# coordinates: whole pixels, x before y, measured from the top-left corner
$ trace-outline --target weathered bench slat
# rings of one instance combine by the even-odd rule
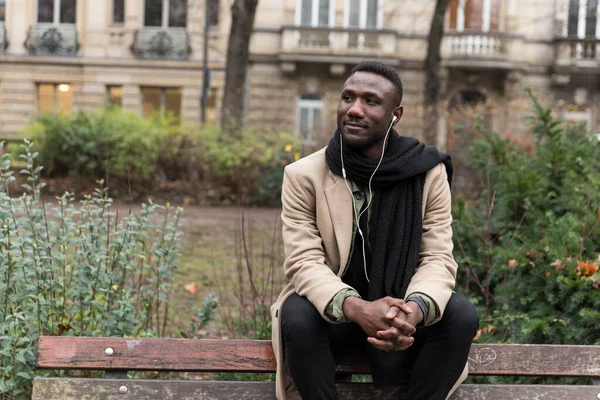
[[[274,372],[276,366],[270,341],[162,339],[90,338],[65,337],[39,337],[37,367],[44,369],[107,369],[206,372],[216,371]],[[474,344],[469,357],[470,375],[521,375],[544,376],[581,376],[600,377],[600,346],[544,345]],[[337,359],[339,372],[368,373],[368,365],[364,359],[355,355]],[[106,356],[105,351],[109,347],[114,350],[111,356]]]
[[[78,379],[38,378],[35,382],[32,400],[67,399],[90,400],[120,400],[124,399],[151,400],[161,399],[166,400],[216,400],[231,399],[242,400],[275,398],[274,382],[235,382],[189,381],[139,380]],[[535,399],[554,400],[576,399],[581,400],[596,400],[600,388],[592,386],[537,385],[462,385],[451,399],[456,400],[531,400]],[[403,387],[397,387],[384,393],[370,384],[360,384],[342,383],[337,385],[340,399],[366,400],[379,399],[398,399],[405,391]],[[119,388],[123,386],[127,388],[126,394],[119,393]]]

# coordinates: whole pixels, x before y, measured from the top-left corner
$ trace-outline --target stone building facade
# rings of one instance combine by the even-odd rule
[[[203,62],[205,1],[210,1],[208,46],[211,71],[208,122],[217,123],[224,82],[224,73],[231,0],[0,0],[0,137],[13,135],[39,113],[55,110],[62,113],[99,108],[109,102],[145,115],[164,109],[192,122],[199,122]],[[403,80],[405,115],[399,128],[406,134],[420,136],[427,36],[436,1],[378,0],[260,0],[251,42],[246,104],[247,126],[262,130],[293,131],[309,145],[325,144],[335,127],[335,112],[340,88],[353,65],[364,59],[378,59],[395,67]],[[527,99],[522,87],[531,87],[545,101],[552,102],[567,119],[585,121],[592,132],[600,131],[599,87],[600,59],[600,28],[598,0],[451,0],[442,47],[442,83],[439,143],[454,147],[453,123],[464,119],[465,109],[485,105],[484,118],[489,126],[515,138],[522,134]]]

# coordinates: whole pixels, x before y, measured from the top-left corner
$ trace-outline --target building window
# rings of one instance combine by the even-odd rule
[[[144,26],[150,26],[161,27],[165,28],[170,27],[186,27],[187,15],[187,0],[145,0]]]
[[[322,133],[322,127],[323,103],[319,95],[304,95],[299,98],[298,104],[297,127],[297,136],[307,144],[316,144]]]
[[[113,0],[112,17],[112,23],[115,24],[123,24],[124,22],[124,4],[125,0]]]
[[[68,115],[71,113],[72,105],[72,85],[65,83],[40,83],[38,86],[38,110],[39,114],[54,113],[58,113],[64,115]]]
[[[501,0],[450,0],[449,7],[449,28],[460,32],[466,30],[474,30],[486,32],[499,30],[500,24],[500,16]]]
[[[114,106],[118,107],[122,107],[123,91],[123,87],[121,86],[107,86],[107,103]]]
[[[371,29],[377,29],[380,25],[380,17],[379,0],[346,0],[346,6],[345,25],[352,28]]]
[[[74,24],[76,21],[76,0],[38,0],[38,23],[52,23],[56,24],[65,23],[69,23]]]
[[[600,27],[597,23],[598,15],[600,12],[598,0],[569,0],[568,5],[567,36],[572,37],[584,38],[587,37],[600,37]]]
[[[205,0],[209,2],[208,5],[208,22],[209,26],[217,26],[219,23],[219,19],[220,1],[218,0]]]
[[[6,4],[6,0],[0,0],[0,22],[5,22],[5,14]]]
[[[304,26],[329,26],[333,20],[333,10],[334,0],[297,0],[296,24]]]
[[[143,116],[147,118],[151,117],[154,113],[159,112],[162,114],[166,113],[174,117],[178,123],[181,113],[181,88],[142,87]]]

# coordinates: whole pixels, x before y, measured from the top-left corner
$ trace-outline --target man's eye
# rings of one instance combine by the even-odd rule
[[[377,100],[372,98],[368,98],[370,99],[367,99],[367,103],[372,105],[377,104],[378,104]]]
[[[352,99],[349,95],[345,95],[341,97],[344,101],[348,101],[347,102],[352,100]]]

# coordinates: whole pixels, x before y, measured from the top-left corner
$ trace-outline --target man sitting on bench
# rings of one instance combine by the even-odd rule
[[[367,353],[374,382],[381,386],[392,385],[409,378],[406,399],[445,399],[466,378],[466,362],[478,322],[474,309],[467,299],[453,292],[457,267],[452,255],[451,201],[450,186],[452,171],[450,156],[409,137],[400,136],[393,128],[402,118],[402,83],[396,71],[380,62],[363,62],[356,66],[344,84],[337,111],[337,127],[327,147],[286,167],[282,195],[283,236],[286,258],[283,268],[289,282],[272,308],[273,326],[273,345],[277,361],[277,398],[282,399],[297,397],[298,391],[302,399],[336,399],[334,355],[354,349],[364,349]]]

